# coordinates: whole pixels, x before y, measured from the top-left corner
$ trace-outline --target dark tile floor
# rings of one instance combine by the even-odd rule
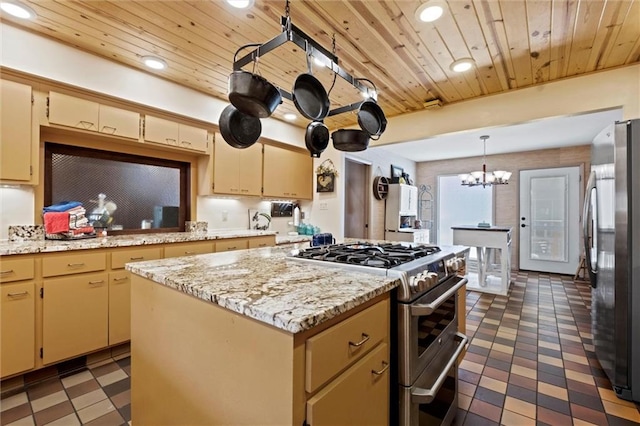
[[[635,404],[617,398],[611,389],[611,385],[596,359],[592,342],[590,319],[591,293],[589,283],[572,280],[571,276],[527,272],[521,271],[512,275],[513,280],[508,296],[497,296],[467,291],[467,335],[472,338],[466,355],[459,368],[459,412],[455,422],[460,425],[599,425],[640,425],[640,412]]]
[[[467,292],[467,335],[473,339],[459,371],[459,411],[455,422],[459,425],[578,425],[640,425],[640,412],[635,404],[617,399],[595,357],[590,334],[590,288],[587,283],[576,282],[569,276],[519,272],[514,273],[509,295],[505,297],[472,292]],[[26,391],[4,399],[0,403],[0,425],[123,425],[130,424],[130,361],[128,357],[117,361],[111,360],[74,373],[51,379],[29,386]]]

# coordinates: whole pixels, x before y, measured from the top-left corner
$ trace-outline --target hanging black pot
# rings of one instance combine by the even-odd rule
[[[219,125],[220,131],[224,140],[232,147],[242,149],[247,148],[255,143],[261,135],[261,124],[260,119],[244,113],[236,109],[234,105],[229,105],[223,111],[220,116]]]
[[[326,125],[321,121],[312,121],[307,127],[305,135],[305,144],[311,155],[311,157],[319,158],[321,153],[327,148],[330,137],[329,131]]]
[[[386,130],[387,121],[384,113],[382,109],[372,98],[363,102],[360,107],[357,117],[358,117],[358,122],[362,130],[366,131],[372,138],[374,137],[378,138]]]
[[[253,73],[242,70],[236,70],[230,74],[228,82],[228,92],[229,100],[237,109],[245,114],[258,118],[268,118],[282,101],[281,93],[274,85],[261,76]],[[249,44],[241,47],[237,50],[234,56],[234,64],[239,51],[247,47],[254,46],[261,46],[258,44]],[[259,55],[254,62],[258,60]]]
[[[366,150],[369,144],[370,136],[366,131],[355,129],[341,129],[332,133],[333,145],[335,149],[348,152],[354,152]]]

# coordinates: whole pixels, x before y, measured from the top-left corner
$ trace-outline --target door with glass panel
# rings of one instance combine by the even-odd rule
[[[562,168],[543,169],[520,171],[520,178],[519,263],[520,269],[573,275],[577,268],[580,254],[579,233],[580,215],[579,211],[580,183],[580,167],[566,167]]]

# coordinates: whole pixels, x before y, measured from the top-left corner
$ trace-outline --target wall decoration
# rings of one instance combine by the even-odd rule
[[[398,166],[392,165],[391,166],[391,182],[389,183],[400,183],[400,179],[401,179],[404,173],[404,169]]]
[[[334,192],[335,179],[338,175],[337,168],[336,170],[334,163],[329,159],[325,159],[316,169],[317,180],[316,183],[316,192]]]

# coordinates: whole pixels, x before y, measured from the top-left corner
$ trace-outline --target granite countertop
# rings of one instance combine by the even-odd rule
[[[312,235],[297,235],[293,236],[289,235],[276,235],[276,245],[299,243],[308,242],[312,240]]]
[[[505,232],[509,232],[513,229],[510,227],[498,226],[482,227],[475,225],[460,225],[458,226],[452,226],[451,229],[464,230],[473,230],[490,231]]]
[[[395,278],[358,272],[347,271],[338,267],[316,266],[287,257],[294,249],[308,247],[302,243],[294,246],[271,247],[132,263],[125,265],[127,270],[161,284],[292,333],[297,333],[314,327],[398,286],[399,282]]]
[[[191,232],[157,233],[101,237],[69,241],[55,240],[30,240],[18,242],[4,240],[0,241],[0,255],[28,254],[58,252],[63,251],[136,246],[155,244],[202,241],[232,238],[253,237],[268,235],[277,235],[272,231],[240,230],[225,230],[223,231],[209,231],[205,233]]]

